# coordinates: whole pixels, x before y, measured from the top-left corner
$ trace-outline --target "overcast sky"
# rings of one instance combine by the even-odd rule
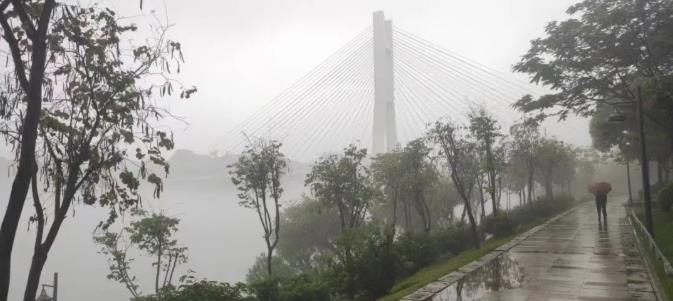
[[[370,24],[372,11],[382,10],[398,27],[502,72],[510,72],[511,67],[528,48],[530,40],[542,36],[544,27],[547,22],[566,18],[565,10],[577,0],[415,0],[223,0],[219,1],[207,0],[145,0],[142,13],[136,0],[107,0],[107,4],[117,8],[123,15],[149,14],[154,11],[174,24],[170,32],[172,38],[183,43],[187,63],[183,68],[181,78],[184,83],[197,85],[199,92],[192,100],[171,102],[172,110],[187,119],[191,125],[175,128],[178,148],[189,148],[202,153],[223,147],[221,140],[225,132],[290,85]],[[584,145],[589,143],[585,122],[575,121],[568,126],[551,128],[549,132],[573,143]],[[148,18],[136,18],[140,24]]]

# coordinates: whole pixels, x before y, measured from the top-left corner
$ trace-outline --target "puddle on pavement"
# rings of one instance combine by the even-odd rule
[[[526,275],[523,268],[507,253],[497,257],[488,263],[470,273],[438,293],[430,300],[435,301],[465,301],[476,300],[485,296],[490,292],[519,288],[526,282]]]

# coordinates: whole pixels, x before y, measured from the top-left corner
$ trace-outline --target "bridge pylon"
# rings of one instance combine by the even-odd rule
[[[373,134],[372,150],[374,154],[384,153],[392,150],[398,147],[397,129],[394,93],[393,33],[392,20],[386,20],[383,11],[373,12],[373,40],[374,62],[374,99]]]

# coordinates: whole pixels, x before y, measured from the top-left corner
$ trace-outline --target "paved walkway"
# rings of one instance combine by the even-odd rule
[[[524,234],[507,245],[421,289],[403,300],[415,301],[520,300],[540,301],[581,300],[597,301],[608,300],[657,300],[641,255],[637,248],[633,232],[626,219],[622,201],[615,200],[608,203],[608,224],[599,226],[593,202],[585,204],[564,216]]]

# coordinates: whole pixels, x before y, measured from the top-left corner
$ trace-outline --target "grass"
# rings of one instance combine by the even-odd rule
[[[658,204],[653,204],[652,208],[653,220],[653,224],[655,231],[654,239],[662,252],[669,262],[673,262],[673,235],[670,234],[673,233],[673,211],[669,212],[660,211]],[[635,231],[640,235],[642,245],[643,245],[647,258],[654,268],[654,270],[658,277],[661,287],[666,295],[670,297],[673,296],[673,278],[665,274],[662,262],[656,259],[652,253],[648,251],[649,247],[644,245],[645,238],[639,231]],[[637,215],[640,220],[644,221],[642,209],[636,209]]]
[[[482,244],[481,248],[465,251],[445,261],[428,266],[422,269],[410,276],[397,282],[388,295],[378,299],[378,301],[396,301],[410,294],[424,286],[438,279],[483,256],[528,230],[549,220],[545,219],[534,223],[519,227],[517,233],[499,238],[489,240]]]

